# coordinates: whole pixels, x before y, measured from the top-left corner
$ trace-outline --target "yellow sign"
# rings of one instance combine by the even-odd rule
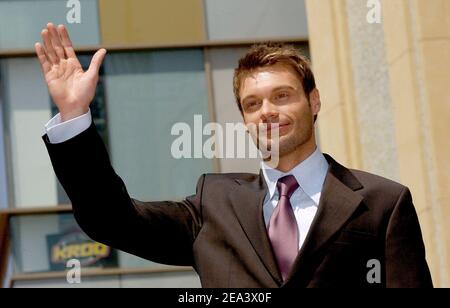
[[[56,263],[57,262],[64,262],[70,259],[84,258],[88,258],[92,257],[96,259],[100,259],[108,256],[110,252],[110,248],[104,244],[92,242],[87,242],[89,243],[75,244],[64,246],[57,245],[53,246],[52,253],[52,261]]]

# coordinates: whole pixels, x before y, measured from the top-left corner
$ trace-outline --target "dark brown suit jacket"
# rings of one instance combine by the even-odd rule
[[[425,252],[419,223],[408,188],[392,181],[365,172],[347,169],[325,154],[329,167],[322,192],[318,210],[304,244],[299,253],[290,275],[286,281],[282,282],[272,251],[264,223],[262,207],[267,188],[262,175],[240,173],[232,174],[204,174],[198,181],[196,194],[180,201],[143,202],[130,198],[122,180],[113,170],[103,142],[92,125],[89,129],[64,143],[50,144],[46,135],[44,139],[55,171],[72,202],[75,218],[81,227],[92,239],[152,261],[167,264],[193,266],[199,275],[203,287],[433,287],[425,256]],[[367,267],[370,259],[379,260],[380,283],[368,283],[367,276],[373,265]],[[370,277],[377,277],[372,270]]]

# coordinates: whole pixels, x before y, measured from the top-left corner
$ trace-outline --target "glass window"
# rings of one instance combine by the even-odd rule
[[[208,37],[211,40],[238,39],[257,39],[284,37],[308,37],[306,14],[304,0],[229,0],[225,1],[221,0],[205,0],[206,17]]]
[[[198,276],[193,270],[185,269],[178,271],[178,268],[155,263],[127,254],[91,240],[78,226],[72,214],[29,215],[15,216],[10,219],[10,226],[12,241],[12,250],[14,269],[15,274],[25,274],[45,272],[65,272],[69,269],[66,262],[72,259],[80,260],[81,270],[94,269],[123,268],[149,268],[154,269],[155,273],[121,275],[97,277],[83,276],[81,285],[72,285],[68,284],[65,277],[27,281],[14,281],[13,287],[160,287],[200,287],[200,282]],[[169,268],[177,271],[166,272]]]
[[[65,271],[66,267],[67,261],[74,258],[80,260],[83,269],[89,268],[146,267],[158,268],[164,265],[162,265],[138,258],[121,252],[91,240],[79,227],[71,213],[65,214],[33,215],[14,216],[11,220],[10,226],[12,237],[12,246],[15,268],[15,273],[30,273],[56,271]]]
[[[70,200],[54,175],[48,154],[41,137],[44,132],[43,128],[45,123],[58,112],[48,93],[38,62],[34,58],[8,58],[0,60],[0,71],[1,75],[0,84],[2,88],[1,95],[1,105],[3,114],[0,120],[2,136],[0,144],[0,191],[6,191],[5,168],[11,168],[9,183],[12,194],[11,201],[16,207],[31,207],[54,206],[58,204],[69,204]],[[96,95],[91,105],[92,114],[98,130],[107,145],[107,133],[105,117],[106,110],[105,105],[103,69],[101,69]],[[84,69],[88,68],[92,55],[80,55],[79,59]],[[0,206],[7,203],[7,193],[0,193]],[[3,140],[9,141],[3,149]],[[3,164],[5,159],[11,162],[9,163]],[[33,153],[32,160],[29,153]]]
[[[29,49],[33,49],[34,43],[40,39],[40,32],[49,21],[58,24],[62,23],[67,26],[73,42],[77,46],[92,46],[100,43],[97,2],[96,0],[86,0],[80,1],[81,5],[80,13],[81,23],[68,23],[66,18],[71,9],[66,7],[67,1],[55,0],[0,0],[0,50]]]
[[[183,122],[188,124],[194,137],[194,115],[201,115],[204,125],[209,121],[207,93],[202,50],[193,49],[187,50],[170,50],[134,53],[119,53],[107,55],[105,62],[105,93],[108,101],[107,112],[110,152],[115,170],[123,179],[131,196],[143,200],[170,200],[183,198],[194,193],[197,180],[202,173],[213,171],[213,161],[205,158],[187,159],[176,159],[171,156],[171,144],[178,136],[171,135],[171,128],[175,123]],[[196,136],[200,140],[204,136]]]
[[[5,133],[9,139],[7,151],[9,159],[8,164],[11,171],[9,182],[12,186],[10,199],[16,207],[27,207],[52,206],[57,204],[56,180],[47,151],[41,137],[43,133],[43,125],[51,118],[50,101],[49,95],[42,76],[38,61],[33,58],[10,58],[0,60],[0,67],[2,78],[2,96],[4,100],[4,122]]]

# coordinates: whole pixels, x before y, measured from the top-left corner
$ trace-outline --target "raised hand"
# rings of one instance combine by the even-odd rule
[[[88,70],[84,71],[76,55],[67,31],[64,25],[59,25],[56,29],[53,24],[49,23],[46,28],[42,30],[41,34],[44,44],[36,43],[35,48],[51,97],[57,106],[61,115],[61,120],[66,121],[81,115],[87,112],[91,102],[94,97],[99,74],[99,70],[106,53],[106,49],[101,49],[96,52],[92,59]]]

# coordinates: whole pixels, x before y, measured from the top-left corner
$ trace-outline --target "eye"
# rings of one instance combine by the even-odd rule
[[[288,98],[289,98],[289,93],[287,92],[281,92],[277,94],[276,97],[277,100],[284,100]]]
[[[253,101],[249,101],[245,104],[247,109],[248,107],[249,109],[257,107],[259,104],[260,103],[256,100],[251,100]]]

